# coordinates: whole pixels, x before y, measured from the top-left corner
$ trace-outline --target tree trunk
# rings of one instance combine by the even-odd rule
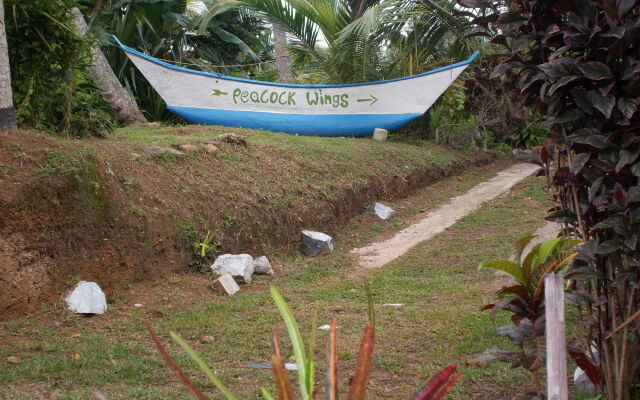
[[[89,67],[89,73],[100,89],[105,100],[113,109],[119,122],[126,124],[147,122],[146,118],[142,114],[135,103],[129,96],[127,92],[118,80],[113,71],[106,58],[98,46],[92,46],[93,63]],[[74,18],[74,24],[81,35],[85,35],[88,30],[88,27],[80,10],[74,7],[71,11]]]
[[[276,63],[279,79],[278,77],[278,82],[285,83],[294,83],[294,79],[292,69],[290,63],[289,56],[286,49],[287,39],[284,31],[277,26],[273,24],[274,45],[275,49]]]
[[[3,0],[0,0],[0,130],[17,130],[17,122],[13,103],[10,68],[8,53],[8,48],[5,28],[4,9]]]

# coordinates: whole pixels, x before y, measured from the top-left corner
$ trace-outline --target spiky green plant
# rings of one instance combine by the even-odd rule
[[[296,393],[284,365],[278,334],[274,328],[273,337],[273,353],[271,360],[277,394],[275,398],[266,388],[260,388],[264,400],[297,400],[312,400],[316,392],[314,379],[315,371],[314,355],[316,326],[314,317],[308,348],[304,344],[297,322],[283,297],[275,287],[270,287],[270,291],[286,327],[296,361],[298,389]],[[369,321],[365,327],[360,346],[355,372],[348,390],[347,400],[364,400],[369,379],[369,374],[373,359],[374,337],[374,312],[371,297],[369,303]],[[461,378],[461,373],[455,373],[457,366],[450,365],[435,376],[420,390],[413,395],[412,400],[442,400],[451,388]],[[337,400],[339,392],[337,370],[338,366],[337,345],[337,321],[334,317],[330,326],[327,347],[326,400]],[[194,397],[200,400],[208,400],[208,397],[197,388],[172,359],[156,335],[151,325],[147,323],[147,328],[158,351],[171,370]],[[176,333],[170,332],[171,337],[192,359],[227,400],[239,400],[215,375],[200,356]],[[100,400],[107,399],[105,395],[97,392],[93,395]]]

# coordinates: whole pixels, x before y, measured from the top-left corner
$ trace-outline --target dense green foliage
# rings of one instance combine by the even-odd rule
[[[471,40],[464,38],[470,27],[468,19],[453,15],[454,2],[446,0],[426,0],[404,1],[397,0],[371,1],[322,0],[311,2],[295,0],[223,0],[213,3],[203,23],[207,23],[209,18],[233,8],[247,9],[269,22],[280,25],[292,38],[289,49],[294,67],[300,72],[298,80],[304,83],[354,83],[415,74],[432,68],[438,64],[469,56]],[[326,47],[319,45],[321,36],[326,43]]]
[[[172,118],[163,101],[121,49],[112,45],[111,35],[115,35],[122,43],[157,58],[193,69],[206,70],[227,74],[250,76],[260,78],[271,77],[260,68],[247,69],[223,66],[251,63],[270,58],[269,45],[263,33],[266,29],[262,22],[245,12],[234,10],[227,10],[209,19],[203,24],[201,15],[188,8],[188,2],[184,0],[118,0],[103,10],[95,12],[92,19],[92,30],[105,46],[104,50],[117,76],[129,92],[133,94],[141,108],[148,118],[155,120]],[[198,32],[197,28],[202,25],[202,29]]]
[[[549,174],[555,169],[550,188],[557,201],[557,206],[550,218],[564,223],[566,232],[585,241],[571,272],[574,279],[572,296],[584,322],[583,348],[604,377],[603,392],[610,399],[630,399],[639,382],[640,321],[636,318],[640,303],[637,287],[640,283],[640,184],[640,114],[638,110],[640,94],[640,0],[510,1],[505,4],[480,0],[463,0],[464,5],[480,9],[474,22],[486,32],[499,32],[494,41],[505,46],[510,57],[493,71],[496,77],[508,71],[518,77],[518,89],[524,101],[540,110],[551,130],[550,137],[556,144],[542,148],[543,172]],[[592,342],[597,348],[601,359],[595,360],[590,349]]]
[[[28,126],[49,131],[56,131],[71,136],[102,135],[112,129],[113,119],[109,109],[104,103],[97,88],[92,84],[85,66],[90,62],[90,40],[77,36],[68,12],[76,3],[72,0],[33,0],[29,1],[7,0],[5,3],[7,32],[15,107],[19,124],[24,127]]]

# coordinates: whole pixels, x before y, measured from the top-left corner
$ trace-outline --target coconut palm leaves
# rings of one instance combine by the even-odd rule
[[[187,0],[120,0],[95,15],[93,21],[93,31],[104,45],[110,42],[110,35],[116,35],[122,43],[154,57],[197,69],[209,69],[209,65],[232,65],[259,61],[260,57],[256,53],[266,46],[260,35],[265,28],[263,23],[245,11],[225,9],[213,16],[209,17],[205,23],[202,15],[189,8]],[[119,79],[137,99],[147,115],[152,119],[165,119],[170,117],[162,100],[119,48],[115,47],[108,47],[105,52]],[[244,72],[236,68],[216,68],[217,72],[228,74]],[[207,0],[208,4],[214,4],[215,0]]]
[[[371,8],[359,19],[354,21],[341,32],[340,41],[368,41],[371,46],[385,48],[384,56],[387,62],[383,70],[384,78],[410,75],[423,72],[434,67],[433,62],[448,62],[453,59],[466,58],[471,51],[479,47],[478,40],[470,40],[466,36],[470,28],[468,21],[463,17],[454,15],[454,3],[444,0],[386,0]],[[346,68],[347,63],[341,67]]]
[[[293,38],[289,49],[294,66],[308,74],[313,72],[308,67],[315,66],[332,83],[354,83],[421,72],[435,60],[442,58],[443,53],[447,58],[464,58],[470,51],[467,36],[470,25],[465,17],[454,15],[454,2],[446,0],[237,0],[221,0],[208,11],[207,18],[232,7],[242,7],[252,11],[269,22],[281,27]],[[318,44],[321,36],[327,44],[326,50]]]

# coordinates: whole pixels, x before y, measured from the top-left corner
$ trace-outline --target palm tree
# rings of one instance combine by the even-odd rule
[[[314,64],[324,75],[326,81],[338,83],[367,81],[395,75],[404,75],[418,72],[449,49],[449,57],[467,56],[470,51],[466,35],[471,27],[467,19],[453,14],[455,2],[448,0],[224,0],[214,3],[204,20],[232,7],[246,8],[285,30],[295,39],[289,46],[293,65],[299,69]],[[317,44],[321,34],[328,44],[325,50]]]
[[[233,67],[226,68],[218,66],[242,64],[246,55],[253,62],[260,61],[257,51],[264,46],[260,38],[260,33],[268,28],[260,21],[243,10],[227,10],[209,19],[204,27],[202,23],[203,16],[189,7],[189,0],[121,0],[95,15],[91,24],[95,35],[105,45],[113,43],[109,35],[114,34],[124,44],[156,58],[167,60],[178,65],[228,74],[243,74],[243,70]],[[156,120],[173,118],[160,97],[117,46],[105,46],[104,52],[118,78],[129,91],[134,94],[146,115],[151,119]]]
[[[294,83],[294,79],[289,57],[286,47],[287,45],[287,40],[285,32],[277,25],[273,25],[272,29],[274,38],[274,47],[276,60],[276,64],[278,72],[278,81],[282,83]]]
[[[92,45],[91,50],[93,58],[93,62],[89,67],[89,72],[92,78],[101,91],[104,99],[111,107],[115,113],[118,120],[121,124],[140,123],[148,122],[147,121],[127,92],[118,80],[103,53],[97,45]],[[73,22],[77,29],[79,34],[83,36],[88,31],[88,27],[81,12],[78,8],[74,7],[71,11],[73,18]]]
[[[0,129],[6,129],[13,130],[17,129],[16,117],[13,102],[13,98],[11,84],[10,63],[9,65],[8,49],[5,28],[4,7],[3,0],[0,0]]]

